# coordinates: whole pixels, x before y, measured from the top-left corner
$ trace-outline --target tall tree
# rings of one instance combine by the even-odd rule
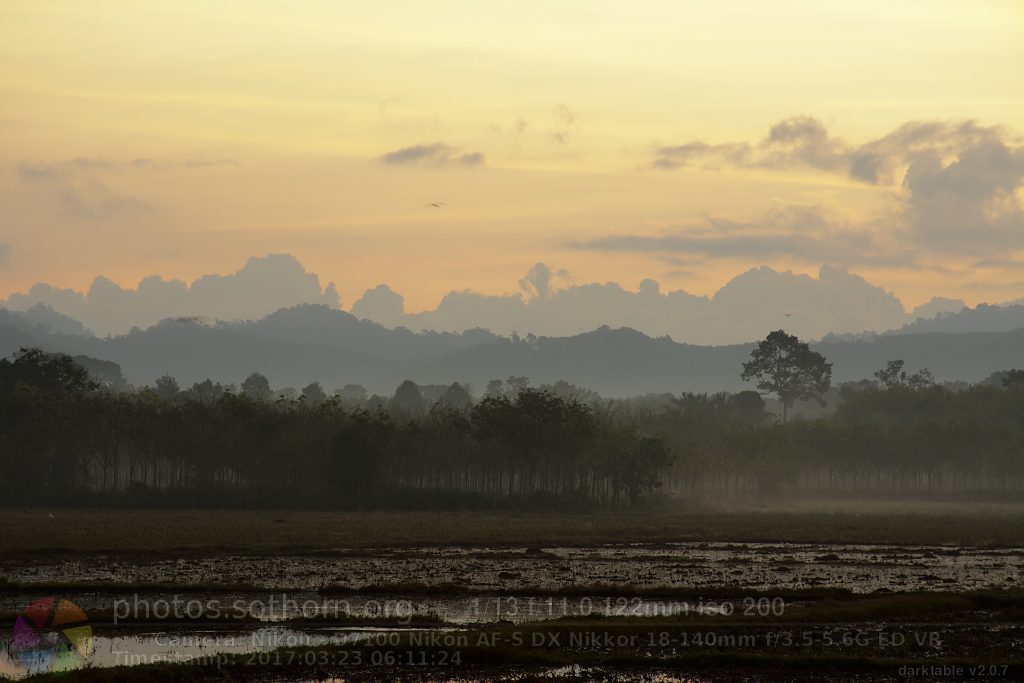
[[[270,401],[274,394],[270,386],[269,380],[264,376],[258,372],[254,372],[244,380],[241,386],[242,394],[253,400],[260,401]]]
[[[471,407],[473,400],[472,396],[464,384],[453,383],[446,390],[437,403],[448,410],[465,411]]]
[[[176,379],[168,373],[155,380],[155,393],[162,399],[168,401],[176,399],[180,393],[180,388]]]
[[[424,410],[424,403],[420,387],[414,382],[410,380],[405,380],[397,389],[391,401],[392,410],[397,414],[407,419],[419,416]]]
[[[326,394],[319,382],[314,381],[302,389],[301,394],[302,399],[306,404],[314,407],[318,406],[328,399]]]
[[[800,341],[796,336],[787,334],[784,330],[777,330],[770,333],[751,354],[752,360],[744,363],[741,378],[746,381],[756,381],[759,391],[776,394],[783,406],[783,423],[787,420],[789,410],[796,401],[820,397],[829,389],[831,382],[832,365],[820,354],[811,350],[808,344]]]
[[[32,387],[44,395],[73,395],[95,390],[99,387],[98,383],[92,380],[87,370],[69,356],[57,353],[46,353],[37,348],[22,348],[9,359],[0,359],[0,391],[6,393],[12,391],[15,386],[22,384]]]

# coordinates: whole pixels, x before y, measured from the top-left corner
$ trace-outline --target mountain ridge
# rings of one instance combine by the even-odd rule
[[[191,319],[166,320],[147,329],[104,339],[56,333],[13,312],[0,310],[0,353],[7,355],[25,345],[76,355],[84,355],[119,363],[128,381],[136,385],[149,384],[166,372],[186,385],[209,378],[224,383],[239,383],[251,372],[260,371],[276,385],[300,386],[318,380],[331,389],[352,382],[378,392],[389,393],[405,378],[422,383],[467,382],[480,391],[489,379],[527,375],[535,384],[563,379],[610,396],[665,392],[739,390],[751,387],[739,380],[740,364],[747,359],[756,342],[715,346],[679,343],[666,336],[653,337],[631,328],[603,326],[588,332],[568,336],[504,337],[480,330],[463,333],[413,332],[404,328],[390,329],[326,306],[306,305],[281,309],[257,322],[205,324]],[[910,369],[929,367],[940,381],[978,381],[995,371],[1024,366],[1024,326],[1011,331],[962,333],[928,332],[882,335],[868,341],[826,340],[811,344],[835,364],[834,381],[838,382],[867,378],[889,360],[902,358]]]

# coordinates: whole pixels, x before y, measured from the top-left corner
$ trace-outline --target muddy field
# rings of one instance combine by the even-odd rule
[[[1024,546],[1015,544],[760,542],[699,540],[671,542],[564,544],[334,546],[283,552],[177,551],[61,552],[57,548],[0,553],[0,617],[11,624],[32,601],[51,595],[69,599],[87,612],[91,630],[89,666],[67,677],[75,681],[144,680],[379,681],[573,681],[691,683],[726,680],[904,681],[901,664],[968,665],[956,679],[1015,679],[1024,642]],[[0,675],[21,679],[27,672],[7,631],[0,631]],[[930,518],[910,528],[939,536]],[[924,670],[908,677],[929,680],[943,676]],[[875,521],[858,519],[858,534]],[[177,603],[176,613],[152,609]],[[979,669],[990,662],[1002,669]]]
[[[520,592],[534,590],[554,592],[583,585],[690,588],[734,586],[753,591],[834,587],[856,592],[938,590],[958,591],[1018,585],[1024,569],[1024,547],[991,549],[914,546],[762,543],[676,543],[672,544],[558,548],[408,548],[343,551],[315,556],[203,556],[184,559],[123,559],[116,556],[97,556],[65,561],[52,557],[0,559],[0,575],[13,583],[174,584],[185,586],[249,586],[267,590],[315,590],[413,584],[448,587],[456,585],[467,591]]]

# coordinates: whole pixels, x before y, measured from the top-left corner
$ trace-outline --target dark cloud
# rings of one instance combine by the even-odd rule
[[[421,144],[403,148],[386,153],[380,158],[383,163],[395,165],[418,164],[441,166],[450,165],[475,166],[485,164],[485,154],[478,152],[460,153],[458,149],[443,143],[438,142],[433,144]]]

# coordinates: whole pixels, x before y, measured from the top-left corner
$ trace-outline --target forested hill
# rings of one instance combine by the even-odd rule
[[[1009,331],[1024,327],[1024,305],[1020,304],[996,306],[981,304],[974,308],[965,308],[957,312],[943,313],[931,318],[921,318],[887,334],[909,334],[927,332],[949,332],[954,333],[977,332],[996,332]]]
[[[191,319],[167,320],[147,330],[104,339],[53,332],[51,327],[0,309],[0,353],[6,357],[24,345],[112,361],[120,364],[129,383],[150,384],[162,374],[172,374],[183,386],[208,378],[225,383],[238,383],[255,370],[265,374],[275,386],[300,386],[319,380],[329,391],[351,382],[388,395],[406,377],[420,383],[469,382],[479,394],[489,379],[525,375],[537,384],[562,379],[610,396],[662,392],[738,390],[750,387],[739,380],[740,365],[749,355],[754,343],[715,347],[679,344],[668,338],[652,338],[628,328],[603,328],[572,337],[504,338],[479,330],[456,334],[389,329],[324,306],[307,305],[279,311],[257,322],[205,324]],[[1024,328],[1006,332],[898,334],[882,336],[869,341],[826,341],[812,346],[834,364],[834,382],[867,378],[891,359],[904,359],[909,369],[930,368],[938,381],[978,381],[998,370],[1024,367],[1024,332]]]

